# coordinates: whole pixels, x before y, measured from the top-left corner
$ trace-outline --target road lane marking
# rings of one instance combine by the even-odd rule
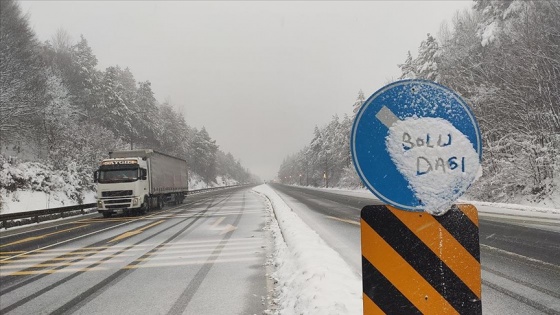
[[[360,226],[360,222],[347,219],[344,219],[336,217],[330,216],[326,216],[326,218],[343,222],[355,225]]]
[[[102,250],[128,247],[131,245],[116,244],[108,246],[82,247],[72,247],[56,249],[38,250],[37,253],[46,253],[78,251],[85,253],[90,253],[95,250]],[[162,245],[168,247],[185,245],[202,244],[208,243],[211,244],[218,243],[223,239],[205,239],[189,241],[185,241],[173,242]],[[245,237],[243,238],[231,238],[228,242],[228,244],[234,243],[257,242],[261,242],[263,239],[252,237]],[[134,245],[134,247],[151,247],[161,245],[157,243],[143,243],[141,244]],[[0,254],[11,254],[26,253],[23,251],[15,251],[11,252],[0,252]]]
[[[107,242],[109,243],[117,241],[131,237],[141,233],[146,230],[150,228],[160,224],[164,222],[164,220],[160,220],[142,228],[131,231],[126,232],[116,237],[109,241]]]
[[[0,250],[0,259],[11,257],[13,255],[25,253],[24,251],[13,251],[1,252]]]
[[[256,248],[246,248],[249,250],[244,251],[240,251],[236,250],[235,252],[228,253],[224,252],[215,254],[203,254],[190,255],[188,254],[197,252],[188,252],[186,256],[181,255],[181,256],[176,255],[170,256],[165,256],[159,255],[147,258],[139,258],[134,261],[136,262],[153,261],[172,260],[174,259],[183,261],[183,260],[195,258],[207,258],[211,257],[234,256],[247,256],[255,254],[259,254],[262,252],[256,252]],[[243,257],[246,258],[248,257]]]
[[[209,260],[186,261],[175,262],[163,263],[157,263],[153,264],[149,263],[138,265],[131,265],[123,267],[122,269],[138,269],[147,268],[170,267],[176,266],[195,265],[200,265],[220,263],[246,262],[248,261],[261,260],[263,257],[249,257],[247,258],[243,258],[221,259],[214,260],[208,261]]]
[[[60,272],[69,273],[83,272],[92,271],[98,271],[107,270],[107,268],[99,267],[94,267],[90,268],[69,268],[57,270],[55,269],[46,270],[28,271],[21,271],[10,274],[10,276],[36,275],[47,274],[62,273]]]
[[[479,244],[481,248],[484,248],[504,254],[522,259],[535,263],[540,264],[551,267],[555,269],[560,270],[560,265],[557,265],[533,258],[511,252],[498,248],[483,244]]]
[[[41,235],[32,237],[30,237],[16,241],[11,243],[0,245],[0,249],[1,248],[14,245],[32,241],[38,240],[46,237],[65,232],[69,231],[88,226],[90,224],[84,224],[86,225],[81,225],[71,228],[58,231]]]
[[[210,229],[215,229],[225,218],[226,217],[221,217],[217,219],[215,223],[211,225]]]
[[[28,255],[19,256],[22,258],[26,258],[24,260],[46,258],[54,256],[67,256],[58,258],[62,259],[75,259],[92,254],[98,254],[116,252],[121,250],[118,248],[107,247],[107,249],[103,249],[88,251],[69,252],[65,253],[60,250],[44,251]],[[218,245],[219,241],[205,244],[195,244],[185,243],[164,245],[160,249],[169,252],[198,251],[209,251],[214,249]],[[249,246],[263,246],[262,239],[257,238],[249,241],[239,242],[228,242],[228,246],[223,250],[234,249],[253,248]],[[144,251],[151,246],[147,245],[135,246],[127,250],[127,252]],[[11,261],[0,261],[0,264],[6,264],[12,262],[18,262],[23,260],[13,260]]]
[[[79,262],[65,262],[43,263],[30,266],[28,265],[10,265],[2,266],[2,270],[13,269],[17,269],[38,268],[53,267],[72,266],[89,265],[100,261],[97,259],[83,260]],[[110,260],[102,262],[102,264],[123,263],[125,260]]]
[[[12,266],[17,263],[37,262],[54,261],[65,261],[74,260],[78,258],[82,258],[86,260],[92,256],[87,256],[79,257],[73,256],[75,257],[63,257],[46,259],[46,257],[44,258],[36,257],[38,258],[28,258],[24,260],[15,260],[0,262],[1,265],[8,265]],[[104,255],[102,256],[97,256],[93,257],[97,260],[98,259],[110,258],[123,257],[128,257],[133,255]],[[35,267],[39,265],[33,265],[30,267]],[[7,268],[4,266],[2,266],[2,268]]]
[[[225,226],[219,226],[219,224],[226,218],[224,217],[220,217],[211,225],[209,229],[212,230],[217,230],[221,231],[220,234],[221,235],[225,234],[229,232],[233,231],[237,229],[237,227],[230,224],[228,224]]]
[[[67,261],[76,259],[77,257],[60,258],[50,259],[45,261],[44,259],[29,259],[18,261],[3,262],[2,270],[51,267],[87,265],[98,262],[104,259],[110,258],[110,260],[102,261],[101,264],[110,264],[123,262],[125,258],[135,256],[130,254],[121,254],[117,255],[89,256],[78,262],[69,262]],[[228,250],[224,249],[220,254],[208,254],[211,250],[178,251],[166,252],[162,252],[161,254],[147,258],[138,258],[133,261],[137,262],[146,261],[177,260],[181,260],[197,258],[230,256],[247,256],[255,254],[260,254],[264,249],[252,246],[253,247],[238,247]],[[40,262],[42,262],[34,265],[25,263]]]
[[[220,235],[222,235],[233,231],[237,229],[237,227],[230,224],[228,224],[228,225],[224,227],[220,233]]]
[[[167,254],[178,254],[213,251],[218,244],[201,246],[201,245],[196,246],[172,247],[160,248],[160,252]],[[64,255],[65,257],[57,257],[61,260],[84,258],[91,257],[87,254],[101,254],[94,257],[116,257],[110,253],[113,252],[117,252],[120,250],[108,250],[101,252],[92,252],[81,254]],[[26,256],[26,260],[16,260],[0,262],[0,264],[7,264],[28,261],[42,261],[46,259],[50,261],[55,259],[49,259],[48,257],[61,255],[57,253],[45,253],[43,254]],[[256,249],[257,247],[264,246],[259,243],[253,244],[234,244],[221,249],[224,251],[235,250]],[[125,252],[132,252],[145,251],[145,249],[139,248],[131,248]],[[124,255],[121,253],[122,256],[132,256],[130,255]]]
[[[149,268],[172,267],[179,266],[196,265],[200,265],[220,263],[228,263],[245,262],[258,260],[263,259],[260,257],[251,257],[247,258],[243,258],[221,259],[214,260],[210,262],[206,260],[186,261],[163,263],[152,264],[132,265],[126,266],[120,269],[138,269]],[[96,266],[91,268],[68,268],[56,270],[56,269],[45,270],[27,271],[22,271],[11,273],[10,276],[37,275],[45,274],[64,273],[72,273],[81,272],[100,271],[109,270],[109,268]]]
[[[200,265],[220,263],[248,262],[249,261],[262,260],[262,257],[255,256],[255,257],[234,258],[218,259],[209,261],[207,260],[194,260],[190,261],[186,260],[180,260],[172,262],[166,262],[148,263],[132,265],[127,265],[118,269],[128,269],[126,270],[135,269],[151,268],[172,267],[194,265]],[[96,271],[111,270],[107,263],[104,263],[103,266],[99,266],[88,268],[74,268],[52,269],[17,271],[9,274],[4,274],[0,271],[0,277],[11,276],[38,275],[44,274],[67,273],[85,272]],[[207,254],[201,258],[209,257]],[[78,264],[72,264],[73,266]]]
[[[156,213],[138,218],[134,220],[127,221],[120,224],[113,225],[106,228],[94,231],[90,233],[81,235],[74,238],[70,239],[46,246],[29,251],[2,259],[0,261],[5,261],[9,260],[40,251],[56,246],[89,236],[92,235],[119,227],[131,223],[139,221],[143,219],[152,217],[156,215]],[[157,213],[162,213],[170,211],[180,207],[182,205],[165,210],[161,211]]]

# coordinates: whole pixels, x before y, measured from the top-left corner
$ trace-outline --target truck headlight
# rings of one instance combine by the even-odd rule
[[[103,206],[102,201],[98,200],[97,203],[97,207],[99,208],[103,208]]]
[[[133,198],[132,203],[133,206],[139,205],[138,204],[139,199],[137,198]]]

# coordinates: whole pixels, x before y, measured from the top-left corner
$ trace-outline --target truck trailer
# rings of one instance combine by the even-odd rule
[[[186,160],[175,157],[149,149],[118,151],[109,152],[109,158],[102,160],[98,169],[94,175],[94,180],[97,185],[97,204],[98,212],[102,213],[104,217],[109,217],[113,214],[119,212],[126,214],[138,213],[143,214],[153,209],[161,209],[165,203],[182,203],[188,191],[188,172]]]

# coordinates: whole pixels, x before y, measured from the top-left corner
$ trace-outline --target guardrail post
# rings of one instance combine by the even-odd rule
[[[39,221],[39,215],[36,215],[35,217],[35,221],[38,225]]]
[[[3,220],[3,225],[6,230],[8,229],[7,222],[7,220]]]

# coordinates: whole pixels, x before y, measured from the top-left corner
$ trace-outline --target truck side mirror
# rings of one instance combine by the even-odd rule
[[[94,183],[97,183],[98,181],[98,171],[95,171],[94,174]]]

